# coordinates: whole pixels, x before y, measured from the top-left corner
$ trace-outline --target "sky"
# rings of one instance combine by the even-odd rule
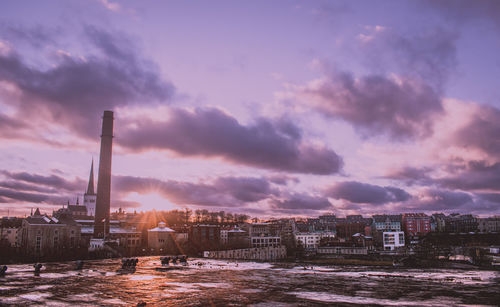
[[[115,111],[113,148],[111,208],[133,211],[182,209],[224,211],[264,218],[289,216],[313,217],[325,214],[347,215],[416,212],[471,213],[482,217],[500,214],[500,2],[495,0],[373,1],[148,1],[78,0],[72,1],[3,1],[0,5],[0,215],[24,215],[38,206],[44,214],[80,199],[87,187],[92,158],[98,171],[101,119],[104,110]]]

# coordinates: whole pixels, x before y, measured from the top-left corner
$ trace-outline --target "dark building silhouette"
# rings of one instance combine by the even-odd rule
[[[97,189],[96,209],[95,213],[94,238],[104,238],[109,232],[110,201],[111,183],[111,171],[112,149],[113,127],[113,121],[114,119],[112,111],[104,111],[102,129],[99,166]]]

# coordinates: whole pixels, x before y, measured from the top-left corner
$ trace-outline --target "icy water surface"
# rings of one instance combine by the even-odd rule
[[[265,306],[311,306],[318,305],[353,306],[357,305],[368,306],[497,306],[500,302],[500,272],[429,269],[424,270],[383,268],[356,266],[315,266],[306,270],[302,266],[294,267],[290,265],[201,259],[191,259],[189,266],[183,269],[160,272],[153,269],[159,265],[159,257],[140,258],[137,270],[133,273],[119,273],[120,259],[87,261],[82,271],[74,271],[74,262],[45,264],[40,276],[34,276],[32,265],[10,265],[6,277],[0,277],[0,305],[27,306],[134,306],[142,302],[149,306],[237,306],[242,305]]]

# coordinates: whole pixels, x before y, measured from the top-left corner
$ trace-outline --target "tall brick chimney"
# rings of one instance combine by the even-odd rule
[[[113,126],[113,121],[114,119],[112,111],[104,111],[102,129],[100,153],[98,177],[96,206],[95,211],[94,238],[103,238],[109,234],[110,200],[111,184],[111,172],[112,150]]]

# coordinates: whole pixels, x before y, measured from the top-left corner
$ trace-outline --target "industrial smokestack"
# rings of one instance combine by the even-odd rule
[[[109,232],[110,201],[111,183],[111,172],[112,150],[113,126],[113,121],[114,119],[112,111],[104,111],[102,129],[99,166],[97,189],[97,195],[95,213],[94,234],[94,238],[104,238]]]

